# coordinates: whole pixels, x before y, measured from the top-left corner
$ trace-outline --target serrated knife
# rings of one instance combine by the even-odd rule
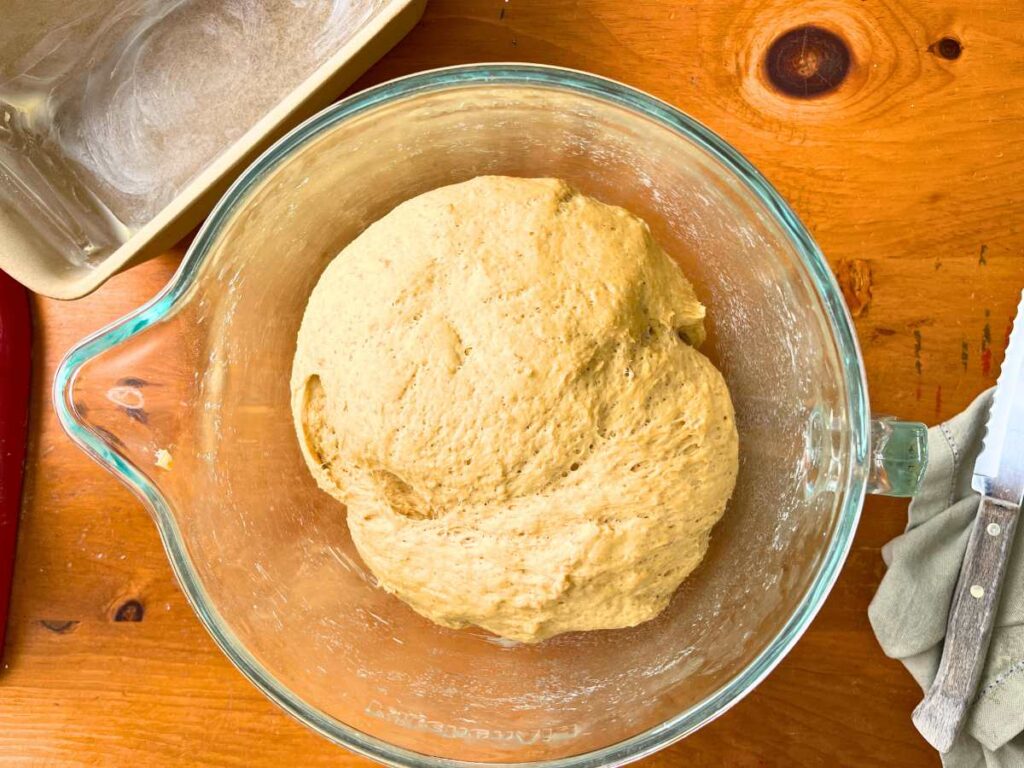
[[[940,664],[934,681],[913,714],[913,722],[924,737],[943,754],[950,750],[972,703],[986,658],[1024,492],[1024,327],[1024,296],[1023,292],[989,412],[982,450],[975,463],[972,486],[981,496],[978,511],[965,553],[951,605]]]

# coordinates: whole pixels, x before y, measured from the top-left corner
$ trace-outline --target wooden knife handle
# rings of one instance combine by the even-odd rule
[[[1016,506],[985,496],[981,499],[977,516],[967,547],[951,606],[941,660],[935,679],[923,700],[913,712],[913,722],[924,738],[942,753],[949,751],[962,725],[975,694],[986,658],[998,606],[1000,593],[1013,541],[1019,510]]]

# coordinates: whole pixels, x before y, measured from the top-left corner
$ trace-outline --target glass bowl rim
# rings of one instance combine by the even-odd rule
[[[778,192],[740,153],[706,126],[664,101],[616,81],[577,70],[536,64],[503,63],[459,65],[408,75],[351,95],[315,114],[281,138],[238,176],[204,222],[174,276],[160,293],[134,311],[80,341],[63,358],[54,377],[53,403],[62,427],[79,447],[125,483],[141,500],[154,519],[174,573],[192,608],[224,654],[260,691],[295,718],[333,742],[384,764],[409,768],[603,768],[630,763],[672,744],[724,713],[757,686],[784,657],[809,626],[835,582],[851,546],[865,493],[869,439],[866,377],[852,321],[835,279],[813,238]],[[253,657],[220,616],[195,573],[173,514],[155,483],[115,452],[103,438],[79,419],[71,401],[74,381],[84,365],[173,313],[198,274],[200,266],[222,228],[244,201],[247,193],[297,149],[340,122],[377,107],[417,95],[470,86],[514,86],[560,89],[606,102],[649,118],[704,150],[735,175],[774,216],[796,250],[821,299],[844,368],[850,432],[848,449],[852,458],[841,486],[847,489],[835,531],[812,584],[784,626],[748,665],[717,691],[660,724],[608,746],[568,757],[528,762],[481,762],[435,757],[396,746],[354,728],[305,703]]]

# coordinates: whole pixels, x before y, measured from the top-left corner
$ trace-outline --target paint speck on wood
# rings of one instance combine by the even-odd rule
[[[987,377],[991,375],[992,363],[991,340],[991,327],[990,323],[991,311],[985,308],[984,313],[985,320],[982,332],[980,360],[983,375]]]
[[[922,374],[923,370],[921,359],[921,355],[923,340],[921,332],[918,328],[913,331],[914,339],[914,349],[915,371],[919,377]]]

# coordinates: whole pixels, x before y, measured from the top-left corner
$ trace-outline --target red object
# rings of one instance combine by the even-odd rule
[[[11,593],[27,440],[29,389],[31,370],[31,318],[27,290],[0,270],[0,655],[2,655]]]

